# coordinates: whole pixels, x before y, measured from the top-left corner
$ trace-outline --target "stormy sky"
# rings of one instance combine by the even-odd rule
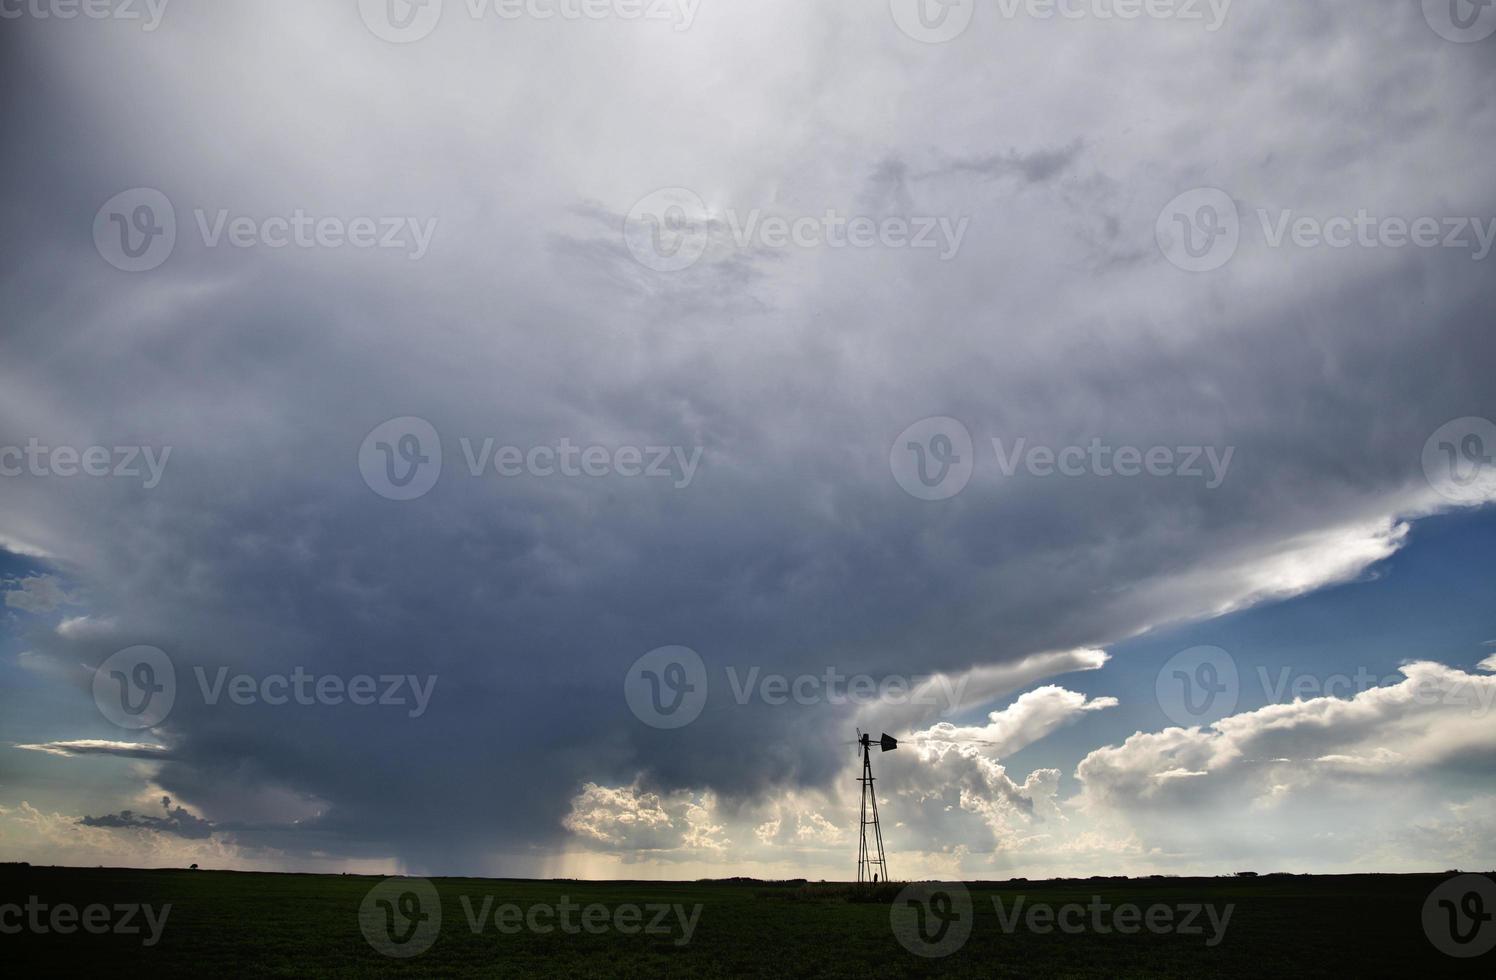
[[[749,874],[849,877],[855,872],[856,728],[897,733],[907,744],[876,761],[892,873],[987,875],[1262,870],[1423,870],[1491,862],[1496,853],[1496,640],[1489,555],[1496,540],[1496,308],[1495,40],[1418,0],[1182,3],[1129,19],[1101,0],[1046,18],[1024,4],[737,0],[503,4],[276,0],[105,4],[109,16],[64,18],[30,0],[0,21],[5,180],[0,188],[0,858],[52,863],[643,877]],[[647,694],[694,697],[689,724],[652,724]],[[170,677],[170,711],[143,726],[126,708]],[[1209,705],[1169,689],[1178,674],[1229,683]],[[873,697],[841,690],[837,678],[869,678]]]

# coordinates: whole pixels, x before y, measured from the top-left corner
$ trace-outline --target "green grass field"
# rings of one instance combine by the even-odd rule
[[[1443,875],[970,883],[970,935],[948,956],[924,959],[902,946],[891,925],[892,893],[871,901],[850,901],[847,887],[726,882],[668,883],[434,879],[442,918],[426,951],[404,960],[384,955],[366,938],[359,912],[379,878],[214,872],[0,868],[0,928],[17,925],[30,902],[46,933],[30,926],[0,934],[0,948],[10,976],[327,976],[808,977],[1017,976],[1106,977],[1490,975],[1496,952],[1468,961],[1436,951],[1423,930],[1422,905]],[[1190,906],[1232,907],[1224,930],[1214,930],[1203,912],[1194,921],[1202,933],[1095,931],[1095,898],[1111,906],[1166,907],[1180,925]],[[1024,920],[1035,904],[1057,909],[1072,904],[1088,907],[1081,931],[1032,931]],[[94,931],[57,935],[50,926],[59,905],[93,916]],[[144,912],[125,922],[116,905],[150,905],[161,929],[153,946]],[[388,909],[398,914],[406,889],[404,881],[390,887]],[[370,928],[385,926],[385,908],[371,905]],[[1005,930],[993,898],[1000,899],[1011,930]],[[1009,915],[1022,897],[1024,913],[1016,921]],[[114,925],[137,926],[139,933],[121,934]],[[471,919],[487,909],[476,933]]]

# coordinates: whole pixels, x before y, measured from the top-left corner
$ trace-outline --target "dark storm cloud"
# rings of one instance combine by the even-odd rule
[[[7,63],[7,232],[0,441],[172,445],[171,468],[155,490],[105,480],[7,484],[0,530],[47,549],[83,583],[110,633],[68,638],[38,626],[31,645],[61,663],[93,665],[133,642],[159,646],[175,660],[179,687],[157,783],[215,824],[235,821],[253,795],[316,801],[274,843],[346,854],[394,854],[419,871],[525,871],[563,840],[568,803],[584,782],[714,789],[728,808],[779,786],[819,786],[843,775],[849,711],[733,702],[722,670],[926,675],[1104,643],[1272,592],[1284,576],[1259,567],[1304,535],[1379,522],[1427,497],[1418,460],[1426,437],[1451,418],[1492,413],[1494,281],[1465,254],[1311,255],[1297,274],[1290,256],[1248,252],[1214,278],[1174,270],[1151,245],[1155,215],[1174,194],[1201,183],[1238,184],[1243,197],[1302,207],[1339,179],[1369,204],[1412,208],[1366,159],[1409,136],[1398,119],[1425,118],[1421,147],[1454,143],[1488,162],[1491,122],[1488,66],[1426,39],[1421,21],[1377,29],[1345,19],[1343,78],[1306,105],[1200,55],[1205,92],[1169,92],[1144,135],[1104,141],[1105,113],[1070,103],[991,106],[993,133],[913,107],[901,110],[908,146],[952,149],[890,153],[887,136],[844,131],[870,94],[841,79],[800,102],[753,94],[799,83],[731,53],[720,80],[660,58],[644,36],[609,37],[637,57],[636,74],[593,76],[600,91],[536,109],[528,92],[567,92],[599,56],[591,37],[555,48],[445,33],[407,50],[377,43],[349,16],[282,5],[179,7],[149,40],[17,25]],[[634,200],[673,184],[694,185],[710,207],[793,203],[977,217],[955,260],[893,252],[759,254],[720,243],[694,268],[664,277],[634,263],[618,229]],[[194,208],[267,216],[300,207],[332,215],[415,214],[441,217],[429,256],[203,248]],[[687,489],[648,480],[468,477],[459,440],[702,447],[700,471]],[[1002,478],[989,447],[993,437],[1032,445],[1234,446],[1230,478],[1216,491],[1196,481]],[[245,672],[438,676],[429,710],[418,718],[377,706],[204,703],[196,677]],[[158,186],[176,205],[183,240],[161,270],[131,277],[101,263],[90,236],[94,211],[119,189]],[[982,460],[966,493],[941,505],[911,499],[889,475],[888,449],[906,425],[941,414],[967,422]],[[696,648],[710,669],[712,700],[685,733],[645,729],[623,701],[624,671],[645,651],[673,643]],[[427,418],[443,436],[445,475],[429,496],[405,504],[379,498],[359,478],[357,450],[374,425],[404,414]],[[1211,40],[1288,70],[1299,8]],[[1496,194],[1415,154],[1392,172],[1415,185],[1447,177],[1446,207],[1496,214]],[[1375,82],[1392,123],[1362,122],[1361,157],[1319,132]],[[1437,70],[1449,81],[1447,104],[1381,82]],[[736,114],[779,124],[753,141],[703,125]],[[718,51],[737,51],[702,22],[678,49]],[[180,820],[106,815],[93,826],[143,826]],[[960,79],[962,63],[948,59],[918,76]],[[1095,244],[1129,258],[1125,267],[1094,261]],[[1177,89],[1180,65],[1147,77]],[[1104,110],[1128,111],[1096,84]],[[783,16],[862,18],[844,10]]]
[[[205,839],[211,837],[214,832],[212,824],[195,816],[180,806],[174,808],[169,797],[163,797],[160,802],[166,816],[154,816],[125,810],[118,813],[99,816],[85,816],[79,821],[83,826],[120,829],[144,829],[189,839]]]

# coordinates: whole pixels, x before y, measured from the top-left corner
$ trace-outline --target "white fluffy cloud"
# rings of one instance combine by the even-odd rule
[[[716,799],[710,792],[698,795],[683,791],[664,795],[640,789],[637,785],[626,787],[606,787],[588,782],[571,802],[571,810],[562,823],[565,828],[587,842],[644,855],[660,851],[721,851],[731,842],[721,836],[722,826],[715,823]]]
[[[942,722],[910,737],[911,742],[955,745],[970,744],[981,746],[981,751],[998,757],[1011,754],[1043,738],[1087,712],[1093,712],[1117,706],[1119,702],[1113,697],[1089,698],[1055,685],[1049,685],[1023,694],[1007,708],[989,713],[986,725],[979,726],[959,726]]]
[[[77,597],[67,592],[59,578],[53,575],[42,574],[28,576],[0,583],[4,588],[5,606],[33,613],[44,613],[53,611],[61,605],[78,602]],[[0,536],[0,548],[7,548],[6,540]]]
[[[1219,795],[1264,794],[1282,786],[1314,788],[1350,776],[1385,779],[1389,787],[1411,776],[1428,776],[1445,769],[1478,767],[1496,747],[1496,675],[1474,674],[1428,661],[1404,665],[1402,682],[1360,692],[1349,699],[1326,697],[1270,705],[1220,720],[1208,728],[1176,729],[1132,736],[1121,745],[1092,751],[1077,767],[1087,806],[1123,807],[1164,804],[1171,807],[1203,806]]]
[[[1099,649],[1077,649],[1033,654],[1012,662],[980,665],[960,673],[934,675],[913,689],[905,704],[891,704],[884,701],[868,706],[859,714],[858,725],[868,729],[879,726],[898,732],[929,723],[940,717],[962,714],[981,707],[1045,679],[1072,672],[1100,670],[1110,658]]]
[[[142,743],[95,739],[80,739],[16,745],[18,749],[42,752],[60,756],[107,755],[143,759],[164,759],[169,751],[166,746],[150,743]]]
[[[1058,770],[1038,770],[1016,780],[997,758],[1032,744],[1086,714],[1116,705],[1048,685],[1025,693],[979,726],[934,725],[876,763],[885,839],[898,875],[1053,875],[1083,873],[1224,872],[1266,861],[1300,870],[1413,869],[1496,860],[1496,808],[1490,795],[1472,794],[1457,777],[1485,772],[1496,749],[1496,677],[1424,661],[1406,664],[1402,680],[1345,698],[1325,697],[1271,705],[1226,718],[1209,727],[1143,733],[1088,753],[1075,769],[1081,791],[1062,798]],[[847,780],[828,795],[787,794],[728,813],[713,812],[714,829],[743,845],[721,856],[721,867],[806,868],[832,875],[849,873],[858,801],[849,752]],[[694,807],[714,807],[684,792],[669,800],[633,787],[613,791],[590,784],[577,796],[568,826],[577,835],[609,846],[666,847],[710,870],[715,864],[690,843],[688,815]]]

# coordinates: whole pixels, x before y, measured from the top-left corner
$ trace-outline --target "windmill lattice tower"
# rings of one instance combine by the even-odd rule
[[[874,742],[870,735],[859,731],[857,742],[861,748],[863,764],[861,777],[859,781],[862,785],[858,867],[858,884],[866,884],[889,880],[879,818],[870,759],[871,746],[877,745],[883,753],[897,749],[898,741],[885,733],[878,742]],[[872,827],[872,847],[869,842],[868,828]]]

